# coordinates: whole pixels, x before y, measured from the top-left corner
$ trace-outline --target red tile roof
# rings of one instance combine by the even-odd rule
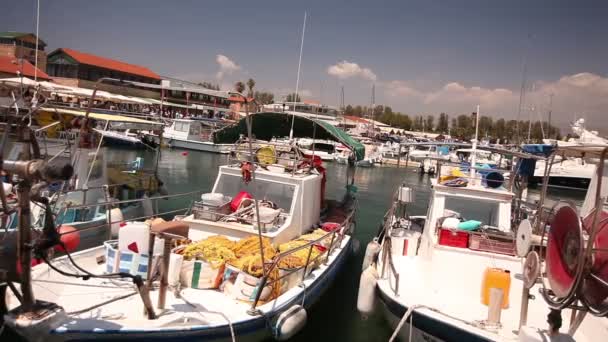
[[[357,122],[364,123],[370,123],[367,120],[360,117],[354,116],[344,116],[345,119]]]
[[[60,50],[67,54],[78,62],[84,64],[95,66],[102,68],[118,71],[126,73],[150,78],[160,80],[160,76],[149,69],[148,68],[119,61],[82,52],[67,48],[60,48]]]
[[[13,74],[17,75],[18,70],[24,76],[34,78],[34,72],[36,68],[28,61],[24,59],[17,59],[13,57],[0,56],[0,72],[5,73]],[[49,76],[44,72],[38,68],[37,73],[37,78],[42,79],[48,80]]]
[[[244,101],[243,97],[239,96],[230,96],[228,100],[231,102],[244,102]],[[254,101],[254,99],[250,97],[248,97],[247,100],[248,103],[250,103]]]

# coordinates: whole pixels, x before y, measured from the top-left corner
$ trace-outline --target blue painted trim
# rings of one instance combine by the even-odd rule
[[[430,335],[445,341],[481,341],[486,342],[491,340],[469,331],[464,330],[446,322],[438,320],[418,312],[413,312],[414,319],[413,323],[414,327]],[[378,288],[376,292],[377,292],[381,302],[387,309],[390,312],[397,317],[401,319],[407,310],[407,307],[395,301]],[[411,317],[406,321],[410,322]]]
[[[200,341],[204,339],[230,339],[231,335],[227,325],[209,327],[205,326],[186,330],[177,329],[155,330],[54,330],[51,334],[65,338],[69,341],[107,341],[111,340],[148,341],[155,340],[184,342],[189,341]],[[307,288],[306,293],[305,307],[310,308],[321,296],[324,291],[336,277],[338,272],[352,252],[351,244],[353,240],[352,235],[348,242],[341,251],[341,253],[325,272],[323,277],[316,280],[311,287]],[[255,319],[237,323],[233,323],[233,328],[238,341],[245,335],[254,334],[258,332],[262,332],[268,335],[272,334],[272,321],[295,303],[302,303],[303,293],[274,310],[271,316],[263,316]],[[72,335],[87,335],[77,337]]]

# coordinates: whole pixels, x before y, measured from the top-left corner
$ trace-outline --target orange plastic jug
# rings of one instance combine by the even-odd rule
[[[492,288],[503,289],[503,295],[502,308],[505,309],[509,307],[509,296],[511,280],[510,275],[510,271],[497,268],[493,268],[487,267],[484,273],[482,284],[481,295],[481,301],[485,306],[489,305],[490,289]]]

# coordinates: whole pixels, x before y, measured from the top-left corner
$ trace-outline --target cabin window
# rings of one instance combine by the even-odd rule
[[[184,122],[180,122],[176,121],[174,124],[175,126],[175,130],[181,132],[188,132],[189,128],[189,123]]]
[[[200,135],[201,132],[200,125],[193,123],[194,124],[190,125],[190,130],[189,134],[194,135]]]
[[[499,224],[498,220],[499,206],[498,202],[490,202],[464,198],[446,197],[445,208],[456,212],[460,214],[463,220],[476,220],[482,222],[482,225],[486,225],[498,228]],[[510,222],[503,222],[502,225],[509,226]]]
[[[296,187],[295,185],[275,182],[258,179],[245,185],[240,176],[221,174],[214,192],[223,194],[227,196],[233,197],[242,191],[246,191],[256,196],[258,200],[268,200],[274,202],[278,207],[288,213],[290,213]]]

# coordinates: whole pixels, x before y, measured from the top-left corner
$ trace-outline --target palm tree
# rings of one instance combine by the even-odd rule
[[[235,83],[235,91],[241,94],[242,94],[245,89],[245,84],[243,82],[239,81]]]
[[[249,90],[249,94],[248,95],[249,97],[253,97],[254,95],[253,89],[256,83],[251,77],[247,82],[247,86]]]

